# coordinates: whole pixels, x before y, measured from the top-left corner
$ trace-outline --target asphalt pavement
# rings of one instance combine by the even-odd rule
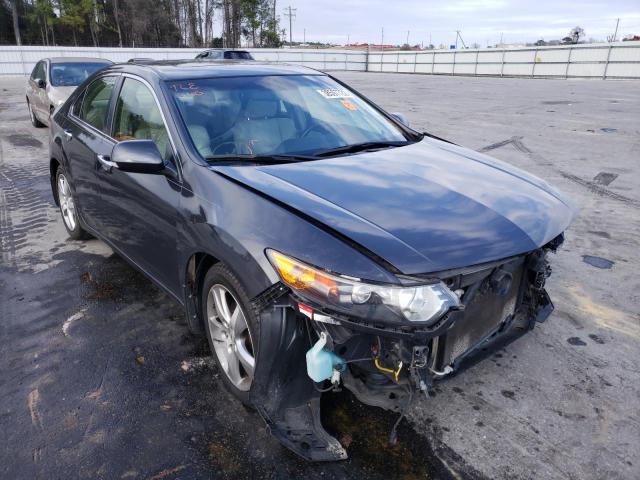
[[[414,127],[486,153],[536,174],[569,194],[580,210],[561,251],[552,258],[553,273],[547,287],[557,309],[546,323],[462,374],[438,385],[434,397],[416,402],[399,432],[399,444],[392,448],[385,441],[396,416],[358,403],[346,392],[324,396],[323,422],[347,447],[351,459],[342,463],[317,465],[306,464],[270,437],[258,415],[242,406],[223,390],[205,342],[188,334],[180,307],[98,240],[69,241],[50,192],[48,165],[48,129],[35,129],[29,122],[24,95],[25,79],[0,78],[0,477],[9,479],[54,478],[190,479],[199,478],[501,478],[640,479],[640,461],[637,456],[640,433],[640,140],[640,82],[479,78],[341,72],[335,74],[390,111],[404,113]]]

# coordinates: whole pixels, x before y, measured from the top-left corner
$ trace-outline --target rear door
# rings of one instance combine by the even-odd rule
[[[105,213],[105,234],[109,241],[168,290],[179,297],[181,289],[177,264],[176,237],[176,222],[181,189],[175,151],[156,97],[150,85],[141,79],[123,75],[123,81],[114,106],[112,136],[116,141],[139,139],[149,139],[154,141],[163,157],[166,169],[164,174],[151,174],[124,172],[116,168],[99,171],[103,209]]]
[[[70,109],[68,117],[64,124],[64,134],[63,147],[76,198],[76,205],[84,222],[93,229],[102,234],[105,227],[104,209],[102,209],[99,185],[99,172],[105,168],[99,158],[109,157],[115,142],[108,134],[109,130],[108,124],[111,99],[119,76],[113,75],[101,76],[89,84]]]

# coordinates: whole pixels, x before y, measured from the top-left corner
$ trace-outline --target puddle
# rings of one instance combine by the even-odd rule
[[[33,137],[29,135],[23,134],[13,134],[6,137],[9,142],[15,146],[20,147],[42,147],[42,142]]]
[[[601,128],[600,130],[605,133],[612,133],[617,131],[617,129],[615,128]]]
[[[611,184],[618,176],[618,174],[605,172],[600,172],[594,177],[593,182],[597,184],[607,186]]]
[[[602,257],[587,255],[582,256],[584,262],[588,264],[597,268],[604,269],[611,269],[615,262]]]

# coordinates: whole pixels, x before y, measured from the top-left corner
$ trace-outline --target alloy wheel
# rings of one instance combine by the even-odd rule
[[[209,290],[206,302],[206,312],[212,343],[221,368],[234,386],[242,391],[248,391],[251,387],[255,366],[254,348],[245,313],[237,300],[226,287],[220,284],[215,284]]]
[[[69,184],[66,178],[62,173],[58,177],[58,197],[63,218],[64,221],[68,229],[72,231],[75,230],[77,223],[75,204],[70,189]]]

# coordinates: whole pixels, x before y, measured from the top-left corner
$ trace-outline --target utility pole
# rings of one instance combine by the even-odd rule
[[[289,17],[289,26],[290,24],[289,33],[289,37],[290,37],[289,41],[290,47],[292,44],[292,25],[293,19],[297,18],[296,17],[296,13],[297,9],[290,6],[285,9],[285,16]]]
[[[503,33],[501,33],[499,46],[502,47],[503,45]]]
[[[381,53],[383,52],[384,48],[384,27],[382,27],[381,32]]]
[[[618,28],[620,19],[618,18],[616,22],[616,26],[615,31],[614,33],[612,42],[615,42],[616,40]]]
[[[457,51],[458,47],[458,40],[459,38],[464,48],[466,49],[466,44],[465,44],[463,39],[462,38],[459,30],[456,30],[456,41],[455,48]]]
[[[408,29],[407,34],[406,44],[409,45],[409,38],[410,32]]]
[[[303,44],[306,44],[306,28],[304,28],[303,31]]]
[[[347,34],[347,45],[350,45],[350,34]]]

